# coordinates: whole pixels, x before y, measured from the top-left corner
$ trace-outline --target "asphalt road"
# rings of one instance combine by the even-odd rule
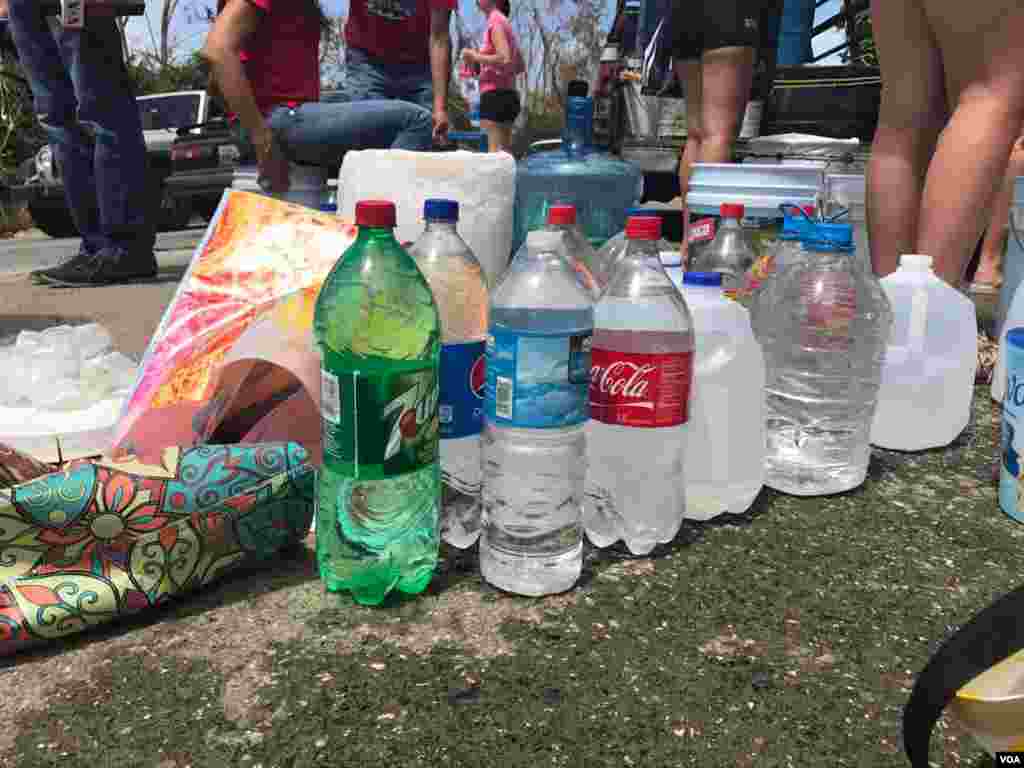
[[[54,265],[76,253],[79,246],[79,238],[52,239],[36,229],[13,238],[0,240],[0,274],[19,273]],[[156,244],[156,256],[161,268],[187,266],[195,249],[205,233],[205,225],[180,231],[159,233]]]

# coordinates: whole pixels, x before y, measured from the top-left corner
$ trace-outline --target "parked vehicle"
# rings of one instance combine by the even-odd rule
[[[154,207],[160,230],[181,229],[188,225],[195,211],[188,200],[169,195],[165,182],[171,171],[171,149],[181,126],[196,126],[217,116],[218,109],[205,90],[195,90],[142,96],[137,99],[142,120],[150,175],[151,203]],[[65,200],[61,169],[51,146],[46,145],[37,152],[31,163],[23,163],[19,169],[20,183],[10,189],[8,196],[14,200],[25,201],[37,227],[52,237],[75,236],[76,230]]]

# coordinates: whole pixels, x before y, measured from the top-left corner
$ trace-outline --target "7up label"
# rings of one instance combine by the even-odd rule
[[[345,474],[367,480],[390,477],[417,470],[437,460],[439,435],[438,414],[438,369],[428,362],[411,369],[408,364],[400,365],[396,371],[368,374],[345,369],[343,362],[332,352],[324,350],[321,380],[321,414],[324,460]]]

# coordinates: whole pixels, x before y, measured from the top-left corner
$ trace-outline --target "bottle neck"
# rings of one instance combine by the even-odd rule
[[[583,154],[591,150],[593,142],[593,107],[589,99],[578,97],[571,97],[568,101],[566,109],[566,120],[563,138],[564,148],[568,154]]]
[[[442,232],[457,232],[457,222],[444,219],[427,219],[426,222],[425,231]]]
[[[388,241],[395,241],[394,231],[393,227],[386,227],[362,225],[358,227],[357,242]]]

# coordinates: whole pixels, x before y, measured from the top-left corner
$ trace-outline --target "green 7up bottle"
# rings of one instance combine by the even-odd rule
[[[424,590],[432,577],[438,553],[440,488],[438,408],[440,321],[431,290],[415,263],[394,238],[395,208],[391,202],[363,201],[356,204],[357,239],[330,272],[318,296],[313,328],[321,356],[321,404],[323,463],[318,476],[316,546],[321,577],[329,592],[350,591],[360,604],[377,605],[394,589],[413,594]]]

